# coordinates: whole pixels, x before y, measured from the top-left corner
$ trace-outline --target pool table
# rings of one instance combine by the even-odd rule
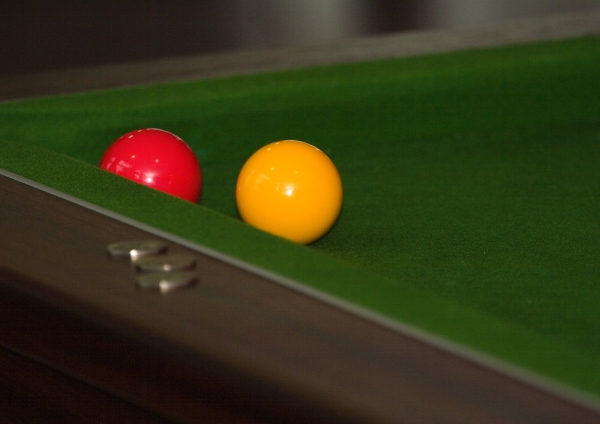
[[[224,54],[0,79],[0,292],[0,365],[3,415],[17,421],[107,422],[328,422],[469,423],[600,422],[600,75],[600,13],[553,17],[486,28],[373,37],[333,46]],[[245,160],[262,145],[281,139],[301,139],[322,148],[338,167],[344,186],[343,212],[330,232],[310,246],[301,246],[247,226],[238,217],[234,201],[236,177]],[[97,162],[110,143],[129,130],[154,126],[176,133],[190,145],[202,164],[205,185],[198,205],[144,187],[98,169]],[[135,282],[143,273],[127,259],[113,259],[106,251],[111,242],[151,239],[165,244],[169,252],[193,257],[195,283],[170,291],[145,289]]]

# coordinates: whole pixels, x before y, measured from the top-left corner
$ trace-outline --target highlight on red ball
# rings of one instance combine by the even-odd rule
[[[192,150],[181,138],[167,131],[153,128],[146,128],[132,131],[120,137],[110,145],[104,154],[98,167],[133,181],[191,202],[196,203],[200,198],[202,186],[202,174],[199,162]]]

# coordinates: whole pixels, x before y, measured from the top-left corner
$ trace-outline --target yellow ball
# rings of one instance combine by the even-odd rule
[[[335,166],[328,156],[316,147],[300,141],[285,140],[268,144],[253,154],[244,165],[238,177],[236,189],[236,199],[238,211],[243,221],[259,229],[301,244],[307,244],[317,240],[327,233],[336,221],[341,209],[343,194],[341,178]]]

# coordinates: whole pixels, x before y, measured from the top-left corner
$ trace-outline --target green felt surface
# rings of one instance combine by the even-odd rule
[[[588,392],[600,396],[600,65],[600,38],[589,38],[515,47],[455,53],[116,90],[0,104],[0,167],[298,280],[322,290]],[[235,179],[247,156],[266,143],[289,138],[312,142],[331,156],[342,176],[345,192],[343,212],[334,230],[310,247],[298,246],[251,229],[237,219],[234,200]],[[159,127],[178,134],[191,145],[202,163],[205,182],[200,206],[189,204],[112,176],[94,167],[106,147],[121,134],[140,127]]]

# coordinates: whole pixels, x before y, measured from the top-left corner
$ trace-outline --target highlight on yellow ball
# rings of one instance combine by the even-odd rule
[[[328,156],[316,147],[302,141],[290,140],[283,140],[266,145],[254,153],[246,162],[242,168],[237,181],[236,190],[236,201],[239,214],[243,221],[259,229],[301,244],[309,244],[319,239],[329,231],[336,221],[341,210],[343,197],[342,181],[337,169]]]

